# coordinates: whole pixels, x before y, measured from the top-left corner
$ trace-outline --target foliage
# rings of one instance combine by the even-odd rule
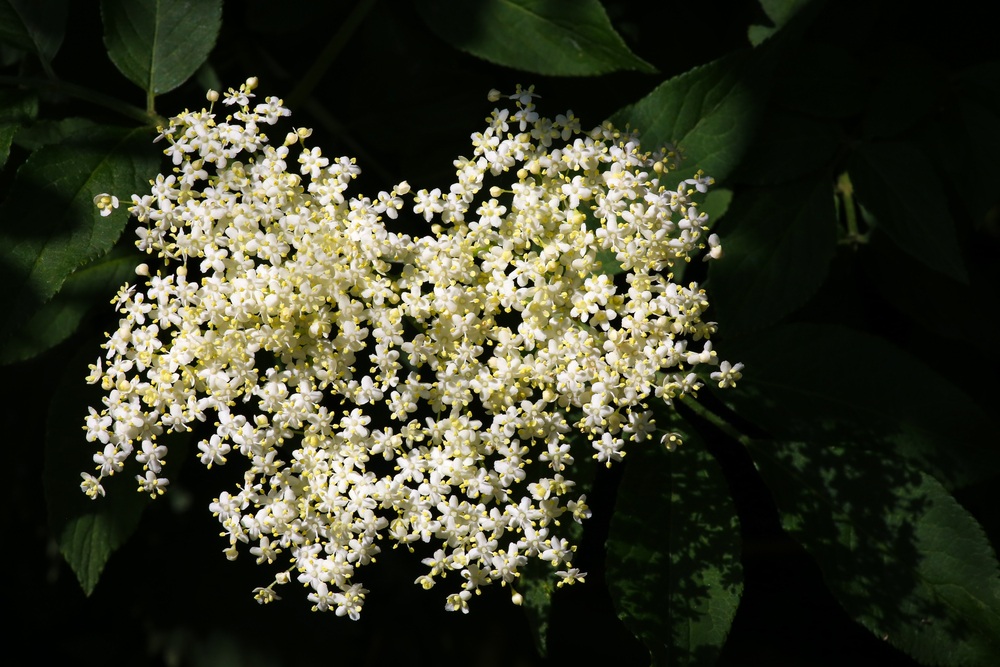
[[[30,572],[14,585],[20,623],[95,649],[85,657],[53,646],[36,649],[83,664],[147,657],[156,664],[306,664],[335,641],[342,658],[381,664],[404,650],[419,661],[457,650],[479,665],[503,658],[530,664],[581,656],[621,664],[841,664],[866,658],[899,665],[993,665],[1000,662],[1000,532],[995,513],[1000,457],[991,411],[997,402],[996,372],[1000,177],[1000,60],[974,48],[989,41],[984,11],[913,17],[904,3],[812,0],[688,4],[610,0],[564,3],[522,0],[319,3],[119,0],[0,0],[0,275],[4,280],[0,359],[14,379],[7,405],[10,449],[17,452],[13,503],[16,528],[32,552],[7,555]],[[170,461],[173,484],[165,499],[150,504],[125,484],[95,504],[79,493],[79,471],[93,467],[81,424],[94,400],[83,381],[102,337],[118,320],[108,304],[137,262],[126,205],[104,217],[92,203],[97,193],[138,194],[163,166],[155,128],[183,108],[201,108],[205,88],[237,86],[249,76],[259,76],[262,93],[281,95],[327,153],[356,155],[367,190],[387,189],[407,177],[415,188],[441,187],[482,114],[487,90],[534,84],[544,113],[572,110],[590,126],[605,118],[640,130],[645,148],[673,142],[684,154],[678,180],[703,170],[716,179],[704,206],[726,250],[720,261],[683,267],[683,277],[707,285],[717,348],[746,365],[737,388],[716,392],[711,384],[659,418],[685,437],[679,449],[633,448],[613,470],[600,467],[588,485],[594,516],[585,524],[575,565],[590,573],[584,583],[556,590],[531,570],[523,573],[524,608],[513,607],[507,590],[487,591],[468,616],[447,613],[413,583],[416,573],[399,551],[386,550],[367,615],[356,623],[312,613],[300,599],[259,607],[245,594],[246,571],[216,552],[218,526],[206,509],[216,486],[179,441]],[[412,636],[425,637],[423,647],[399,647]],[[396,639],[403,618],[414,632]]]

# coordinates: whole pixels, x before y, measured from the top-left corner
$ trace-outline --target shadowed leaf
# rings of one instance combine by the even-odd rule
[[[785,529],[817,560],[829,589],[851,615],[876,635],[912,655],[923,664],[955,666],[968,665],[987,667],[1000,663],[1000,576],[996,557],[979,525],[933,477],[854,442],[840,446],[759,440],[749,450],[775,498]]]
[[[649,650],[655,665],[712,665],[725,642],[742,593],[742,569],[738,559],[740,548],[738,521],[725,479],[718,465],[697,440],[689,437],[683,446],[671,453],[654,442],[632,447],[624,464],[625,470],[607,543],[609,588],[620,617]]]

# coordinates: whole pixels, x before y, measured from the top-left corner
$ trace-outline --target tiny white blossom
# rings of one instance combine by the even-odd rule
[[[224,557],[235,561],[242,552],[281,571],[253,594],[261,604],[280,599],[273,587],[297,580],[314,609],[358,620],[368,592],[358,580],[386,546],[429,547],[417,585],[429,590],[456,580],[445,596],[445,608],[469,614],[473,594],[494,583],[513,586],[532,559],[548,564],[559,587],[583,581],[568,528],[592,515],[573,478],[585,462],[612,466],[633,447],[654,446],[653,405],[695,394],[709,375],[723,389],[740,380],[742,364],[720,363],[711,341],[717,325],[703,320],[709,300],[697,283],[673,283],[671,268],[699,256],[718,258],[722,247],[694,200],[714,182],[706,175],[668,183],[677,156],[671,147],[648,152],[635,132],[622,132],[607,122],[586,132],[574,113],[542,118],[532,87],[487,96],[506,107],[492,110],[466,156],[455,159],[453,183],[413,190],[407,181],[371,196],[350,191],[361,170],[351,156],[329,157],[307,144],[310,128],[282,130],[276,147],[262,131],[290,114],[276,96],[254,104],[254,77],[224,94],[208,92],[209,109],[182,112],[159,131],[169,167],[151,181],[148,193],[131,196],[138,248],[150,257],[135,271],[141,284],[124,284],[112,301],[120,319],[85,378],[104,392],[83,418],[86,442],[95,443],[94,473],[82,472],[81,490],[93,499],[106,494],[102,482],[136,464],[138,489],[155,497],[165,493],[169,434],[207,428],[196,450],[206,467],[241,465],[234,488],[220,491],[208,506],[221,528]],[[102,193],[93,200],[103,216],[117,208],[118,198]],[[414,217],[430,224],[430,233],[417,237],[404,233]],[[680,445],[680,436],[669,432],[660,441],[668,450]],[[624,277],[619,281],[606,269],[611,257]],[[226,116],[211,111],[221,97]]]
[[[119,199],[115,196],[106,193],[102,193],[95,196],[93,200],[95,205],[99,210],[102,217],[108,217],[113,211],[119,207]]]

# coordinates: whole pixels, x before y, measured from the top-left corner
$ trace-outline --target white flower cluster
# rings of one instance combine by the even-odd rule
[[[330,159],[304,144],[311,132],[300,128],[276,148],[261,130],[290,114],[275,97],[253,105],[254,78],[221,100],[233,111],[222,121],[211,109],[177,115],[161,133],[175,169],[156,178],[148,195],[133,196],[130,211],[140,222],[138,247],[158,257],[162,269],[137,268],[145,287],[125,285],[114,301],[122,316],[87,380],[104,388],[103,407],[86,418],[87,439],[104,447],[95,456],[98,474],[83,473],[82,489],[93,498],[104,494],[102,479],[122,471],[131,455],[143,465],[139,489],[155,496],[165,491],[163,435],[207,422],[215,431],[198,445],[202,464],[221,465],[237,453],[248,461],[243,482],[210,503],[228,539],[227,558],[236,559],[240,545],[278,571],[272,583],[255,591],[261,603],[277,598],[275,587],[295,579],[307,586],[313,607],[357,619],[367,592],[356,578],[356,569],[374,560],[384,543],[426,549],[424,589],[453,572],[461,579],[445,606],[466,612],[471,596],[495,581],[514,586],[529,558],[550,562],[561,586],[584,578],[573,565],[566,520],[583,521],[590,511],[570,475],[585,451],[606,465],[623,458],[626,441],[644,443],[656,433],[650,401],[671,401],[700,388],[696,366],[719,366],[710,377],[724,387],[739,379],[741,364],[719,363],[709,340],[716,326],[700,319],[708,304],[702,289],[671,283],[670,267],[703,251],[715,257],[721,252],[691,196],[712,182],[700,176],[671,191],[660,181],[674,166],[674,154],[642,152],[636,136],[605,124],[585,133],[572,113],[550,120],[537,115],[531,88],[504,97],[512,108],[493,110],[485,130],[472,136],[473,156],[455,160],[457,180],[449,189],[412,192],[406,181],[372,198],[348,196],[347,189],[360,170],[351,158]],[[415,237],[387,230],[385,220],[405,215],[406,207],[433,224],[431,235]],[[114,200],[104,194],[96,202],[107,211]],[[662,442],[672,448],[678,436],[667,432]]]

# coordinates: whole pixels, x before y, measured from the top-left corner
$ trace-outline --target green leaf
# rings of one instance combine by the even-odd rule
[[[983,185],[1000,182],[1000,163],[994,158],[1000,151],[1000,112],[991,109],[970,96],[959,100],[942,114],[939,120],[930,126],[922,137],[931,154],[934,164],[941,165],[953,189],[958,193],[957,200],[967,211],[977,229],[983,229],[989,224],[989,220],[1000,211],[1000,190]]]
[[[743,587],[738,520],[725,478],[720,468],[698,440],[687,438],[684,445],[671,453],[653,442],[630,449],[607,541],[607,576],[609,591],[622,620],[649,649],[654,665],[713,665],[723,646],[738,606]]]
[[[733,191],[726,188],[716,187],[710,189],[706,194],[703,202],[699,208],[700,212],[709,216],[708,228],[714,228],[729,209],[733,196]]]
[[[812,0],[760,0],[761,7],[770,20],[772,25],[768,26],[762,25],[751,25],[748,30],[748,36],[752,45],[757,46],[763,42],[791,20],[793,16]]]
[[[547,639],[552,601],[552,596],[556,588],[551,567],[546,563],[537,559],[529,559],[528,563],[522,570],[518,579],[518,590],[523,596],[522,606],[529,621],[536,648],[539,654],[544,657],[547,653],[548,643]]]
[[[649,149],[670,144],[677,146],[687,159],[678,173],[678,180],[700,169],[720,182],[724,180],[738,163],[752,139],[764,100],[763,57],[756,51],[749,54],[739,53],[690,70],[663,83],[641,100],[616,112],[610,120],[618,127],[629,126],[639,129],[644,146]]]
[[[995,82],[1000,79],[1000,60],[995,59],[969,65],[956,74],[955,81],[959,88],[963,99],[973,100],[989,109],[994,115],[1000,115],[1000,92]]]
[[[80,138],[94,132],[100,132],[105,128],[90,119],[79,117],[70,117],[57,120],[44,119],[21,128],[16,137],[14,143],[21,147],[33,152],[46,145],[55,144]]]
[[[18,130],[18,126],[11,124],[0,124],[0,170],[4,167],[9,156],[13,140]]]
[[[557,589],[555,571],[551,564],[536,558],[529,558],[525,567],[521,569],[516,584],[516,591],[523,595],[523,608],[529,620],[537,651],[542,657],[547,656],[552,606],[552,597]],[[566,478],[576,481],[574,492],[583,495],[592,495],[595,471],[592,458],[588,455],[583,456],[577,455],[576,462],[565,471]],[[572,544],[580,545],[583,539],[585,526],[567,518],[560,533]],[[536,459],[526,464],[526,476],[531,479],[543,478],[550,470],[546,462]],[[574,451],[593,452],[588,439],[579,433],[566,435]],[[578,413],[567,417],[570,423],[579,417]]]
[[[37,116],[38,110],[38,98],[33,94],[18,90],[0,90],[0,168],[4,167],[10,154],[10,150],[16,136],[24,123],[29,122]]]
[[[876,635],[903,650],[923,664],[990,667],[1000,663],[1000,574],[996,557],[981,527],[933,477],[855,443],[838,446],[792,442],[765,441],[753,443],[749,450],[775,498],[784,528],[817,560],[828,587],[848,613]]]
[[[85,381],[90,363],[98,356],[100,340],[81,347],[83,352],[69,362],[62,377],[55,380],[45,432],[45,450],[44,489],[50,531],[56,538],[60,551],[76,575],[85,594],[90,595],[95,588],[110,556],[135,532],[144,509],[152,501],[147,493],[138,493],[135,475],[138,465],[131,459],[123,472],[103,481],[107,496],[92,501],[80,490],[81,472],[94,472],[93,455],[102,445],[85,441],[83,426],[90,406],[100,406],[102,394],[99,385],[88,385]],[[190,435],[183,433],[170,435],[160,442],[169,448],[162,474],[173,481],[189,450]]]
[[[113,477],[104,484],[109,497],[96,500],[89,499],[80,489],[81,472],[93,472],[94,464],[91,457],[100,444],[85,441],[83,427],[88,405],[100,406],[101,393],[99,387],[86,384],[87,364],[97,358],[98,344],[96,340],[86,354],[78,357],[69,363],[63,377],[56,380],[46,424],[44,486],[50,531],[57,540],[61,552],[76,575],[85,593],[91,595],[111,553],[123,544],[135,529],[143,510],[150,500],[147,494],[137,494],[133,477],[125,473]]]
[[[48,64],[58,51],[64,39],[68,12],[68,0],[0,0],[0,41],[6,42],[15,47],[36,55],[48,70]]]
[[[5,322],[0,328],[0,337],[10,334],[17,324],[29,318],[60,289],[65,279],[80,266],[107,252],[119,238],[129,217],[125,205],[106,217],[101,217],[92,198],[103,192],[114,192],[127,202],[131,193],[145,191],[159,164],[159,153],[149,146],[151,132],[144,128],[129,131],[110,129],[92,133],[80,141],[45,146],[34,152],[18,170],[10,196],[0,207],[0,278],[6,286],[2,298]]]
[[[953,489],[1000,474],[1000,452],[994,445],[994,423],[975,400],[922,362],[879,337],[838,326],[795,324],[772,328],[753,337],[727,340],[727,359],[745,363],[744,378],[736,388],[720,392],[720,398],[742,417],[777,438],[830,444],[861,437],[890,456],[902,455]]]
[[[76,271],[67,278],[61,291],[32,317],[16,328],[0,349],[0,364],[8,364],[29,359],[46,351],[70,337],[77,330],[82,319],[93,307],[95,303],[106,304],[124,282],[135,277],[136,258],[134,252],[124,257],[106,257]]]
[[[950,81],[950,73],[929,55],[927,50],[913,46],[897,45],[885,57],[879,68],[881,75],[872,92],[863,121],[863,132],[866,137],[894,137],[904,134],[924,118],[934,113],[952,101],[953,94]]]
[[[733,174],[733,180],[756,185],[773,185],[797,179],[830,166],[839,148],[839,129],[834,123],[815,119],[797,113],[778,110],[767,114],[761,123],[754,140],[745,157]]]
[[[962,283],[967,283],[968,279],[961,255],[954,225],[940,180],[926,157],[911,144],[900,142],[862,143],[854,153],[848,165],[848,171],[858,199],[876,217],[878,228],[883,231],[903,250],[931,268]]]
[[[845,47],[820,41],[816,43],[805,43],[783,66],[782,73],[775,85],[774,97],[777,107],[801,112],[811,117],[842,119],[861,113],[867,101],[869,93],[867,88],[870,75],[870,64],[861,62],[857,53]]]
[[[836,248],[836,222],[832,187],[826,177],[795,181],[781,186],[743,191],[734,199],[721,233],[724,256],[710,264],[709,275],[712,301],[724,330],[730,333],[753,331],[776,322],[802,305],[821,288]]]
[[[32,120],[37,117],[39,106],[37,96],[33,93],[16,89],[0,89],[0,124],[22,123]]]
[[[416,6],[421,16],[433,32],[457,49],[497,64],[537,74],[552,76],[593,76],[621,70],[657,71],[654,67],[631,52],[613,27],[599,0],[581,0],[571,3],[553,3],[546,0],[482,0],[475,2],[460,0],[417,0]]]
[[[109,56],[118,69],[130,80],[151,95],[166,93],[182,84],[197,71],[214,47],[221,27],[222,0],[101,0],[101,13],[105,31],[104,42]]]

